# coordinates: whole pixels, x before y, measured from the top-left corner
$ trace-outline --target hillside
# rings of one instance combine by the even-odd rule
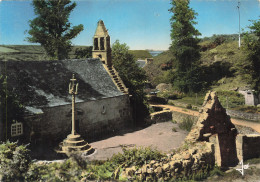
[[[218,90],[233,90],[239,87],[245,87],[249,84],[248,81],[248,75],[244,74],[241,74],[241,70],[246,62],[246,55],[243,49],[238,49],[238,43],[235,39],[233,34],[229,37],[220,35],[221,36],[212,36],[215,38],[205,38],[200,42],[201,50],[201,59],[200,59],[204,77],[206,77],[207,85],[209,85],[211,89]],[[174,65],[174,59],[170,52],[166,51],[155,57],[154,58],[154,62],[148,65],[144,68],[152,85],[155,86],[161,83],[171,83],[171,72]]]
[[[48,60],[48,58],[44,51],[43,47],[39,45],[0,45],[0,59],[13,60],[18,60],[29,61],[33,60],[35,61],[44,60]],[[70,59],[81,58],[81,57],[85,58],[92,57],[92,46],[73,46],[72,49],[69,54]],[[133,54],[135,59],[143,59],[152,57],[148,50],[130,50],[130,53]]]
[[[151,58],[152,56],[149,52],[148,50],[129,50],[130,53],[134,55],[135,60],[140,59]]]

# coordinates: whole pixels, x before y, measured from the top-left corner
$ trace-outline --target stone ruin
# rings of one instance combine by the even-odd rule
[[[206,96],[203,105],[203,109],[200,110],[200,115],[197,122],[193,126],[191,131],[186,138],[183,145],[173,153],[166,155],[168,156],[157,161],[154,160],[138,169],[134,166],[125,169],[121,175],[126,178],[131,178],[135,175],[135,179],[142,181],[146,180],[151,181],[166,181],[176,179],[195,179],[197,175],[202,175],[212,169],[216,164],[221,167],[225,168],[237,165],[240,160],[256,157],[260,157],[260,148],[255,146],[260,146],[260,135],[243,135],[239,134],[235,126],[231,121],[230,116],[226,115],[226,110],[221,105],[215,92],[209,92]]]
[[[238,133],[234,125],[231,121],[230,117],[226,113],[226,109],[222,107],[215,92],[208,92],[203,103],[203,107],[200,111],[200,115],[198,120],[187,137],[186,136],[186,140],[193,142],[202,141],[206,141],[214,144],[215,148],[215,161],[218,166],[227,167],[236,165],[238,162],[236,151],[236,137]]]

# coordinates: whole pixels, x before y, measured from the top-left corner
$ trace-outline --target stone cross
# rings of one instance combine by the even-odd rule
[[[76,83],[76,78],[75,80],[74,73],[71,80],[70,78],[69,90],[69,94],[73,95],[72,96],[72,129],[71,134],[74,135],[75,135],[76,131],[75,130],[75,96],[78,92],[78,83]]]

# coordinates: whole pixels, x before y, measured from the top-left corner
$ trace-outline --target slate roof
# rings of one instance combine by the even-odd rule
[[[71,102],[71,96],[68,92],[69,84],[71,78],[74,73],[79,85],[78,94],[76,98],[76,102],[82,102],[90,100],[95,100],[123,95],[117,88],[110,77],[99,59],[88,59],[84,60],[73,60],[51,61],[6,61],[6,70],[8,78],[8,89],[13,93],[17,95],[20,101],[26,108],[32,112],[37,112],[37,109],[45,107],[50,107],[68,104]],[[0,60],[0,74],[5,75],[5,63]]]

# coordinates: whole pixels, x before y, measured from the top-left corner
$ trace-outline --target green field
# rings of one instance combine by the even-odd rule
[[[45,53],[44,48],[39,45],[0,45],[0,60],[12,60],[29,61],[34,60],[32,61],[49,60],[48,56]],[[133,54],[135,59],[141,58],[140,59],[150,58],[152,57],[148,50],[130,50],[130,53]],[[88,46],[72,46],[72,48],[70,52],[69,53],[69,58],[71,59],[75,59],[76,57],[76,50],[84,50],[90,47]],[[91,52],[90,51],[89,56],[87,57],[91,57]]]
[[[13,49],[1,46],[0,47],[0,53],[7,53],[20,52],[17,50]]]

